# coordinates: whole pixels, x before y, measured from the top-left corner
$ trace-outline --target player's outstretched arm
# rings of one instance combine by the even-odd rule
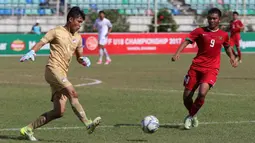
[[[48,31],[40,41],[41,42],[36,43],[29,52],[25,55],[21,57],[20,62],[23,62],[27,60],[31,60],[34,61],[35,59],[35,55],[36,55],[35,53],[41,49],[44,45],[51,42],[55,37],[56,33],[54,29],[53,29],[49,31]]]
[[[187,45],[190,44],[190,41],[186,40],[185,41],[181,43],[181,44],[174,55],[172,57],[172,61],[175,61],[179,59],[181,51],[185,48],[186,48]]]
[[[40,50],[45,44],[44,42],[40,41],[34,45],[31,50],[34,50],[36,52]]]
[[[90,67],[91,63],[90,59],[87,57],[83,56],[83,50],[82,46],[78,47],[77,47],[75,51],[77,62],[81,64],[86,67]]]
[[[230,59],[230,62],[233,67],[237,67],[238,66],[238,62],[235,60],[235,56],[232,51],[232,48],[234,47],[228,46],[224,47],[225,49],[226,54],[227,54]]]
[[[36,52],[40,50],[45,44],[45,43],[41,41],[37,43],[36,43],[28,53],[21,57],[20,62],[23,62],[27,60],[31,60],[34,61],[35,60]]]

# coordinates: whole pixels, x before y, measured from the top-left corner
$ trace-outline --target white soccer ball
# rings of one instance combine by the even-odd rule
[[[155,117],[156,116],[151,115],[147,116],[143,119],[141,123],[142,129],[145,133],[153,133],[157,131],[159,127],[159,120]]]

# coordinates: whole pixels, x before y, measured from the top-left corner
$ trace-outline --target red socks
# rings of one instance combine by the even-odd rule
[[[241,53],[240,49],[237,49],[237,53],[238,53],[239,60],[241,60]]]
[[[198,98],[200,97],[196,98],[196,99],[191,108],[189,111],[190,116],[192,116],[192,118],[195,114],[196,116],[196,114],[203,105],[204,103],[204,98]]]

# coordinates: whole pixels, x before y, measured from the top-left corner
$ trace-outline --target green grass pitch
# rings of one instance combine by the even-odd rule
[[[112,56],[113,63],[107,66],[95,64],[97,57],[91,55],[92,64],[91,68],[85,68],[80,65],[73,59],[69,72],[69,79],[74,85],[83,84],[85,86],[76,87],[81,102],[90,118],[101,116],[103,120],[102,124],[92,135],[88,135],[85,129],[76,117],[68,104],[66,112],[63,118],[54,121],[48,124],[39,130],[35,130],[35,135],[41,142],[86,143],[185,143],[236,143],[245,142],[250,143],[255,141],[255,113],[254,109],[255,105],[255,65],[254,67],[255,56],[251,54],[243,55],[243,63],[239,67],[235,69],[230,66],[228,57],[222,54],[222,59],[221,70],[216,85],[209,93],[203,106],[198,115],[200,126],[189,131],[183,130],[182,123],[184,118],[187,114],[182,102],[183,79],[190,65],[193,55],[181,55],[180,61],[172,64],[170,55],[140,55]],[[20,138],[18,128],[23,127],[42,113],[51,109],[53,104],[50,101],[50,89],[44,79],[44,67],[47,62],[47,57],[37,57],[35,62],[19,63],[19,57],[0,57],[0,63],[1,67],[0,78],[0,143],[15,143],[28,142]],[[147,134],[143,133],[140,127],[140,122],[146,115],[154,115],[159,119],[161,126],[157,132],[153,134]],[[102,83],[93,85],[87,85],[95,80],[102,81]]]

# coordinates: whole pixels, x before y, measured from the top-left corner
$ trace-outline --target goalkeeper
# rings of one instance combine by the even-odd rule
[[[69,12],[67,16],[67,22],[65,26],[59,26],[47,32],[45,36],[25,55],[20,59],[21,63],[27,60],[33,60],[34,62],[36,53],[39,49],[47,43],[50,43],[50,55],[46,66],[45,73],[45,77],[46,81],[50,84],[52,95],[51,101],[53,102],[53,109],[50,111],[44,113],[35,120],[28,125],[24,127],[20,130],[21,135],[26,137],[29,140],[34,141],[38,140],[33,136],[33,130],[42,126],[46,124],[55,119],[62,117],[65,110],[67,100],[69,100],[73,110],[76,115],[80,120],[86,127],[89,134],[93,132],[95,128],[100,124],[101,118],[99,117],[95,118],[93,121],[88,119],[84,110],[80,103],[79,104],[78,96],[73,86],[69,81],[67,77],[68,68],[73,54],[74,52],[76,55],[77,61],[85,67],[89,67],[91,63],[87,57],[83,57],[82,39],[78,32],[85,18],[85,15],[82,10],[78,7],[73,7]]]

